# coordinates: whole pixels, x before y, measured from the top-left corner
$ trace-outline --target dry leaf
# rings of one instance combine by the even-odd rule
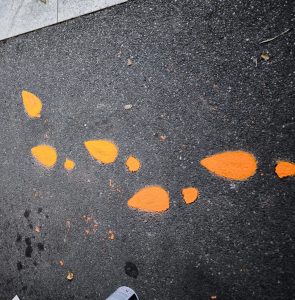
[[[64,265],[64,261],[63,260],[59,260],[59,264],[62,268]]]
[[[165,141],[167,138],[167,136],[163,135],[161,135],[160,138],[161,141]]]
[[[115,236],[112,230],[109,230],[108,235],[110,240],[114,240],[115,238]]]
[[[38,233],[42,232],[41,231],[41,230],[40,226],[35,226],[34,231]]]
[[[66,277],[68,281],[72,281],[74,277],[74,274],[70,271],[67,272],[67,277]]]
[[[130,104],[128,104],[124,106],[125,111],[126,110],[130,110],[132,107],[132,105]]]
[[[265,61],[268,61],[270,58],[269,53],[265,51],[263,51],[260,56],[261,59]]]
[[[133,63],[132,59],[128,58],[127,63],[128,66],[131,66]]]

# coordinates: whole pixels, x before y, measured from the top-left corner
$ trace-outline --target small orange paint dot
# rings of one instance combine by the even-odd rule
[[[141,189],[130,199],[129,198],[128,205],[129,207],[133,208],[147,212],[162,212],[166,211],[169,207],[170,203],[169,202],[169,193],[164,189],[160,186],[148,186]]]
[[[74,169],[75,167],[75,162],[69,159],[66,159],[64,163],[64,168],[69,171]]]
[[[132,172],[136,172],[140,169],[141,165],[140,161],[135,157],[133,156],[129,156],[126,162],[126,165],[129,171]]]
[[[295,176],[295,163],[284,161],[278,161],[276,167],[275,166],[275,171],[278,177],[281,178],[292,176]]]
[[[182,191],[183,198],[186,204],[190,204],[196,201],[199,195],[199,192],[197,188],[191,187],[186,187],[188,188],[183,188]]]

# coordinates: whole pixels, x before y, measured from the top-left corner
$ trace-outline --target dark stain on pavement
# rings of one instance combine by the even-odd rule
[[[44,244],[40,243],[38,243],[37,246],[39,251],[44,251]]]
[[[25,256],[30,258],[32,254],[33,250],[33,249],[31,245],[31,239],[27,237],[26,239],[25,237],[25,242],[27,245],[27,247],[25,251]]]
[[[24,216],[25,218],[29,218],[31,211],[32,210],[26,209],[24,213]]]
[[[124,269],[125,269],[125,273],[129,276],[133,278],[137,278],[137,277],[139,274],[139,272],[137,267],[134,263],[130,262],[126,262]]]
[[[17,262],[17,267],[18,271],[21,271],[23,268],[23,266],[21,262],[19,262],[21,261]]]

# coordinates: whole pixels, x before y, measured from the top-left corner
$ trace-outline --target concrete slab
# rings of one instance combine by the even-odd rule
[[[75,0],[43,0],[45,1],[37,0],[14,0],[10,1],[4,0],[0,0],[0,40],[1,40],[34,30],[48,26],[69,19],[92,12],[121,3],[128,1],[126,0],[87,0],[83,1]]]
[[[58,20],[59,22],[79,16],[108,7],[121,3],[128,1],[126,0],[95,0],[97,1],[89,0],[83,0],[85,1],[77,0],[59,0],[58,3]]]
[[[27,32],[56,23],[57,21],[57,0],[53,0],[47,1],[47,5],[38,0],[13,0],[9,1],[5,0],[0,0],[0,40],[4,39]]]

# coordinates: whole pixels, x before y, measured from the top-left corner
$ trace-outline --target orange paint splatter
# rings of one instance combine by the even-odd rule
[[[64,163],[64,168],[69,171],[73,170],[75,167],[75,162],[69,159],[66,159]]]
[[[133,156],[129,156],[126,162],[126,165],[129,171],[132,172],[136,172],[140,169],[141,165],[140,161],[135,157]]]
[[[111,230],[109,230],[108,233],[108,237],[110,240],[114,240],[115,238],[114,232]]]
[[[229,151],[227,152],[219,153],[208,157],[201,160],[201,165],[208,169],[211,172],[219,176],[234,180],[238,180],[242,181],[247,179],[255,174],[257,167],[257,163],[255,157],[250,153],[243,151]]]
[[[109,164],[114,162],[117,158],[118,154],[118,148],[113,142],[105,140],[90,140],[83,143],[88,151],[93,158],[101,163],[105,164]]]
[[[51,146],[47,145],[39,145],[37,146],[32,148],[31,151],[32,156],[43,166],[47,168],[51,168],[56,164],[57,158],[57,153],[55,148]]]
[[[138,209],[147,212],[162,212],[166,211],[169,207],[169,195],[167,191],[161,187],[159,186],[147,186],[138,191],[128,202],[128,206],[132,208]]]
[[[30,118],[40,118],[41,114],[42,107],[42,103],[40,99],[35,95],[29,92],[24,90],[23,92],[22,90],[22,95],[23,103],[25,111]]]
[[[199,195],[199,192],[197,188],[191,187],[186,187],[188,188],[183,188],[182,191],[183,198],[186,204],[190,204],[196,201]]]
[[[276,167],[275,166],[275,171],[278,177],[281,178],[292,176],[295,176],[295,163],[293,163],[285,161],[278,161]]]

